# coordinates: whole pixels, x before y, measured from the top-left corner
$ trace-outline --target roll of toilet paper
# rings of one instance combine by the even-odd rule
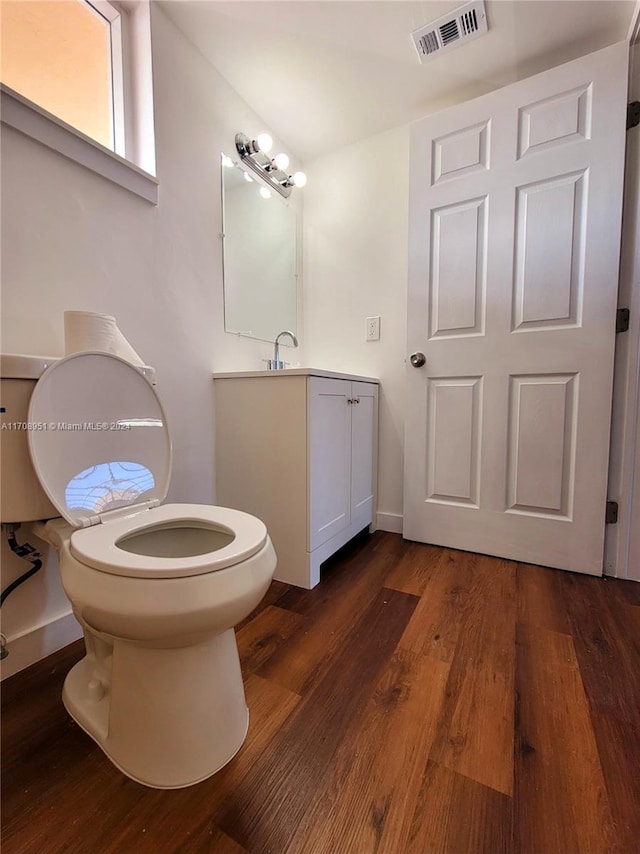
[[[67,355],[78,352],[92,350],[116,354],[116,333],[117,327],[115,317],[99,313],[83,311],[64,311],[65,352]]]
[[[65,352],[67,355],[78,352],[87,351],[95,351],[111,353],[119,356],[134,365],[141,366],[145,364],[143,360],[130,344],[118,328],[115,317],[100,313],[84,311],[64,311]]]

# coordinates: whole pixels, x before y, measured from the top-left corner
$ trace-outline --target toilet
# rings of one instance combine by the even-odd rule
[[[32,525],[33,532],[55,546],[59,553],[62,584],[85,634],[86,656],[66,675],[62,701],[73,719],[91,736],[119,769],[138,782],[158,789],[187,787],[212,775],[232,759],[246,738],[248,717],[234,627],[254,609],[266,593],[275,571],[276,557],[264,523],[254,517],[233,509],[197,504],[164,504],[171,472],[171,445],[164,411],[155,390],[139,370],[115,355],[85,351],[52,362],[32,389],[27,420],[30,457],[40,485],[59,517]],[[36,518],[22,506],[23,519],[9,519],[3,510],[3,521],[16,522]]]

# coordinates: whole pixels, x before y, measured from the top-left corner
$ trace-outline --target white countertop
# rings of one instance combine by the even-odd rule
[[[314,368],[289,368],[282,370],[267,370],[232,372],[213,372],[213,379],[260,378],[283,378],[294,376],[312,376],[366,382],[379,384],[379,379],[375,378]]]

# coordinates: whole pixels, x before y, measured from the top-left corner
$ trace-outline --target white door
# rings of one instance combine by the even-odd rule
[[[624,156],[628,45],[621,43],[418,122],[412,128],[409,256],[408,353],[424,353],[425,365],[415,368],[407,361],[408,389],[405,465],[404,534],[406,538],[592,574],[602,571]]]

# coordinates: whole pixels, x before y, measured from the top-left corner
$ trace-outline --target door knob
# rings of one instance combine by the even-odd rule
[[[420,352],[418,352],[411,355],[410,358],[411,365],[416,368],[424,366],[426,362],[426,358],[424,354]]]

